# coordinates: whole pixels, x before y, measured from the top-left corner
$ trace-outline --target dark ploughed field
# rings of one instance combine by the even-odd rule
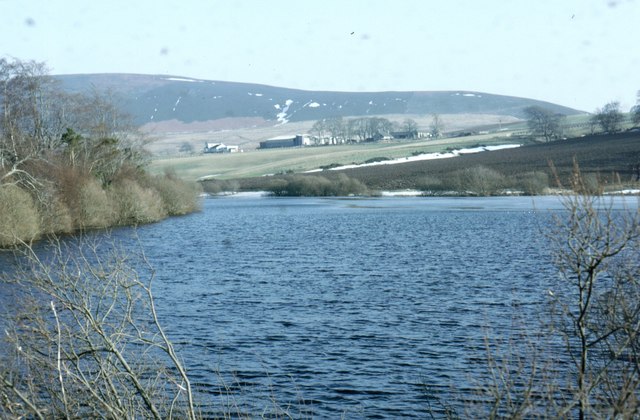
[[[534,172],[543,172],[549,175],[549,179],[554,180],[556,176],[551,168],[552,163],[563,185],[568,185],[568,180],[572,172],[575,157],[583,175],[594,173],[602,183],[627,183],[637,181],[640,175],[640,132],[626,132],[608,135],[594,135],[539,144],[532,144],[517,148],[471,154],[445,159],[419,161],[399,164],[371,166],[338,171],[325,171],[308,175],[321,176],[330,179],[337,177],[339,173],[344,173],[350,177],[361,181],[373,190],[388,190],[419,189],[427,177],[445,179],[451,174],[463,169],[481,166],[493,169],[508,177]],[[277,176],[242,179],[238,180],[242,190],[262,190],[267,183],[279,177]]]
[[[541,144],[529,145],[518,148],[471,154],[449,159],[411,162],[403,164],[364,167],[344,171],[348,176],[357,178],[373,189],[390,190],[413,188],[423,179],[428,176],[443,178],[449,173],[469,167],[480,166],[488,167],[508,176],[516,175],[534,171],[541,171],[552,175],[550,161],[554,165],[562,182],[566,183],[568,177],[572,172],[574,158],[576,159],[583,174],[594,173],[607,182],[615,181],[618,176],[623,183],[637,180],[640,167],[640,132],[628,132],[611,135],[596,135]],[[322,175],[328,175],[325,170]]]

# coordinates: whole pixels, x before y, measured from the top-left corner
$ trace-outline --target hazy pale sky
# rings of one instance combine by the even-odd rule
[[[307,90],[359,91],[465,90],[519,96],[549,101],[590,112],[616,99],[625,111],[635,103],[640,84],[640,0],[279,0],[0,0],[0,56],[47,62],[52,74],[91,73],[127,73],[164,74],[204,79],[256,83]]]

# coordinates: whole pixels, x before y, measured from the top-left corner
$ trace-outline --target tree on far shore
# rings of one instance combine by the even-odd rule
[[[592,117],[593,121],[599,125],[602,131],[606,133],[612,133],[621,131],[624,118],[624,116],[620,110],[620,103],[615,100],[604,105],[604,108],[598,108]]]
[[[640,90],[639,92],[638,90],[637,95],[636,105],[632,107],[630,112],[631,114],[631,118],[634,125],[635,126],[636,126],[640,125]]]
[[[432,122],[430,125],[430,131],[431,137],[435,139],[439,138],[442,134],[444,129],[444,124],[441,117],[437,114],[435,113],[433,114],[432,115]]]
[[[564,115],[555,113],[545,108],[538,106],[531,106],[524,109],[524,111],[527,117],[527,122],[532,134],[543,138],[547,142],[555,138],[560,137],[562,131],[561,124],[565,116]]]

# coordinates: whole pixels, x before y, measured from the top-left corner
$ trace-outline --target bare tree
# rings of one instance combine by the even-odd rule
[[[522,324],[522,336],[515,342],[488,341],[488,372],[478,387],[478,397],[471,405],[473,412],[487,418],[638,418],[640,410],[640,207],[615,205],[610,198],[585,194],[588,189],[576,164],[571,185],[574,192],[561,197],[564,209],[554,217],[551,225],[545,231],[553,258],[560,275],[558,283],[548,291],[550,312],[542,315],[538,323],[530,319]]]
[[[444,124],[441,118],[438,114],[433,114],[432,117],[432,121],[430,125],[430,133],[432,138],[437,138],[441,137],[442,134],[444,129]]]
[[[404,120],[401,126],[402,131],[412,132],[415,131],[416,133],[418,129],[418,125],[415,120],[409,118]]]
[[[620,109],[620,103],[616,101],[608,102],[603,108],[598,108],[592,118],[601,128],[603,132],[610,133],[619,132],[622,128],[622,124],[624,117]]]
[[[49,76],[47,67],[42,63],[27,61],[0,59],[0,102],[2,106],[2,118],[0,122],[0,129],[4,138],[12,142],[12,149],[19,150],[24,154],[44,148],[51,148],[60,132],[62,114],[56,82]]]
[[[107,183],[125,162],[138,166],[144,163],[146,155],[143,150],[144,139],[134,130],[131,118],[121,112],[116,104],[115,95],[94,90],[90,95],[71,95],[64,93],[47,73],[49,69],[41,62],[0,59],[0,103],[2,110],[0,117],[0,183],[10,183],[27,188],[37,196],[41,196],[48,178],[45,170],[45,177],[33,170],[39,166],[41,172],[43,167],[54,164],[52,158],[63,148],[71,156],[73,165],[82,162],[88,171],[98,175]],[[81,136],[68,136],[70,131]],[[69,142],[70,138],[81,141]]]
[[[185,369],[159,321],[151,289],[153,274],[143,255],[137,262],[116,246],[81,241],[77,246],[53,242],[44,257],[27,246],[19,259],[20,263],[15,272],[2,279],[10,284],[16,298],[7,315],[0,366],[0,416],[4,418],[196,418],[194,403],[189,380]]]
[[[625,416],[631,412],[636,414],[638,401],[637,388],[640,383],[640,372],[637,359],[638,337],[640,330],[640,281],[638,267],[640,228],[638,211],[618,213],[599,197],[586,195],[575,195],[565,198],[565,206],[568,211],[568,218],[557,219],[556,226],[550,236],[555,245],[556,261],[565,284],[555,293],[562,320],[557,324],[564,335],[568,353],[575,366],[575,398],[580,418],[590,417],[597,413],[610,417]]]
[[[323,119],[315,122],[310,131],[312,135],[319,139],[322,142],[328,140],[330,144],[344,143],[346,136],[346,128],[344,123],[342,117],[338,116]]]
[[[41,159],[45,151],[55,148],[59,141],[64,113],[59,94],[52,78],[47,76],[47,69],[44,64],[31,61],[27,62],[17,60],[11,61],[0,58],[0,104],[2,108],[0,118],[0,183],[11,183],[24,186],[34,191],[39,189],[41,182],[28,171],[27,165],[35,160]]]
[[[636,103],[637,104],[632,107],[630,112],[631,114],[631,118],[634,125],[640,125],[640,91],[637,92],[637,98]]]
[[[344,143],[346,139],[346,129],[345,124],[341,116],[337,116],[326,119],[326,128],[329,134],[332,143],[335,144]]]
[[[135,132],[135,127],[132,116],[122,111],[122,107],[119,104],[119,98],[117,94],[110,90],[99,90],[94,87],[91,91],[84,94],[72,96],[68,100],[68,126],[72,127],[83,135],[92,138],[105,138],[109,137],[122,139],[123,137]]]
[[[392,128],[392,125],[390,121],[384,118],[374,117],[363,117],[350,120],[348,123],[350,134],[354,135],[357,141],[365,141],[379,139],[389,134]]]
[[[577,193],[563,198],[567,216],[556,218],[556,227],[548,234],[552,242],[556,260],[563,282],[554,293],[560,318],[557,325],[565,340],[567,353],[575,368],[575,386],[574,399],[580,418],[591,417],[597,413],[612,418],[637,413],[639,398],[637,388],[640,383],[638,349],[640,329],[640,268],[638,264],[640,253],[640,213],[636,210],[615,211],[610,203],[601,197]],[[582,178],[576,166],[573,182],[574,190],[581,191]],[[566,410],[571,410],[573,404],[569,404]]]
[[[546,142],[556,138],[560,137],[562,129],[561,123],[564,118],[564,115],[555,113],[549,110],[539,106],[531,106],[524,109],[528,125],[533,135],[542,137]]]

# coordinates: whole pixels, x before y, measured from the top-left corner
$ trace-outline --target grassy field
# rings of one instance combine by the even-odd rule
[[[491,145],[511,143],[526,143],[531,141],[523,140],[519,135],[527,132],[527,122],[500,123],[496,118],[466,116],[457,120],[450,116],[449,128],[468,128],[470,123],[480,124],[473,129],[477,132],[488,133],[465,137],[446,138],[435,140],[403,141],[333,146],[275,149],[268,150],[250,149],[242,153],[226,154],[201,154],[186,156],[175,156],[163,157],[156,154],[148,169],[153,173],[161,173],[167,170],[172,170],[181,178],[188,180],[196,180],[203,177],[211,177],[220,180],[253,177],[291,172],[303,172],[334,164],[362,163],[370,159],[407,157],[413,154],[439,152],[482,145]],[[567,136],[577,136],[587,132],[588,115],[569,116],[565,122],[567,126],[565,132]],[[200,142],[207,137],[204,133],[182,133],[179,141],[174,136],[164,140],[174,146],[189,139],[196,139]],[[239,133],[219,133],[220,136],[232,137]],[[426,124],[429,118],[425,118],[421,123]]]
[[[521,142],[510,138],[506,134],[500,135],[492,134],[448,139],[417,141],[411,141],[330,146],[258,150],[241,153],[225,154],[206,154],[195,156],[159,159],[153,160],[149,168],[152,173],[161,173],[166,170],[173,170],[181,178],[188,180],[195,180],[206,176],[221,179],[243,178],[290,172],[302,172],[333,164],[342,164],[362,163],[369,159],[381,157],[390,158],[406,157],[418,153],[428,153],[470,147],[480,144],[490,145]]]

